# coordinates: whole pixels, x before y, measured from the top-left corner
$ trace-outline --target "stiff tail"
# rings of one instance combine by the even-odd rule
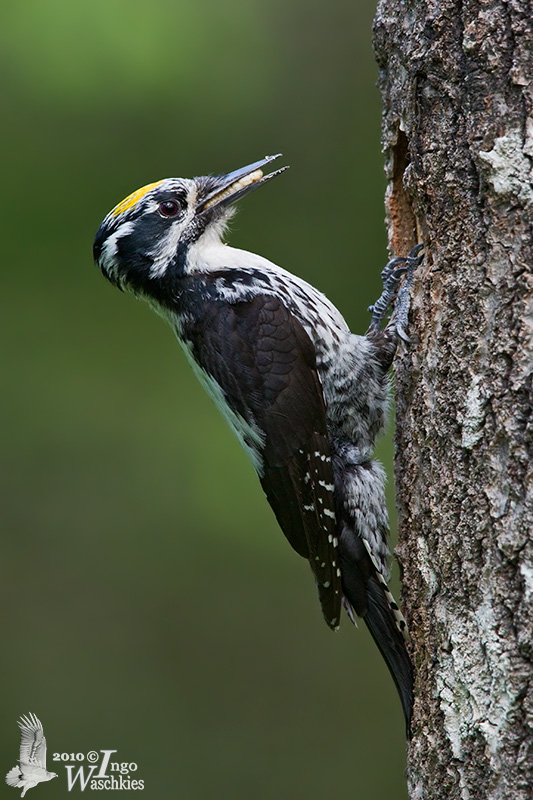
[[[355,615],[363,618],[386,663],[397,688],[405,715],[407,734],[409,738],[413,701],[413,667],[406,646],[409,636],[405,620],[384,579],[380,565],[375,557],[369,544],[362,536],[353,534],[347,527],[341,535],[339,545],[339,556],[342,570],[343,602],[350,618],[355,623]]]
[[[373,576],[367,581],[367,611],[363,618],[387,665],[397,688],[405,715],[407,735],[409,738],[413,703],[413,667],[405,645],[405,636],[400,630],[389,601],[380,582]]]

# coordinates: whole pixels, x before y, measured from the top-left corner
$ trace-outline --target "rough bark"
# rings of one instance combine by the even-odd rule
[[[403,603],[411,630],[417,677],[413,737],[407,758],[410,798],[529,800],[533,795],[533,692],[532,669],[533,530],[531,444],[532,437],[533,305],[533,186],[532,7],[523,0],[380,0],[375,23],[375,42],[384,105],[383,140],[388,182],[387,203],[391,250],[402,256],[419,240],[426,244],[426,262],[415,283],[410,332],[418,341],[400,351],[395,368],[397,410],[396,472],[400,527],[399,559],[403,568]]]

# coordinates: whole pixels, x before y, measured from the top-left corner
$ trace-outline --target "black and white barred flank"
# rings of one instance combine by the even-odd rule
[[[95,259],[110,281],[147,299],[171,324],[194,370],[248,452],[279,524],[293,548],[309,561],[316,581],[323,614],[330,628],[338,628],[343,604],[352,620],[363,617],[395,680],[409,727],[412,705],[412,667],[405,645],[406,623],[388,588],[388,524],[382,466],[371,458],[376,437],[386,424],[388,400],[388,373],[398,338],[407,322],[408,285],[390,323],[381,331],[380,320],[395,295],[400,274],[407,271],[408,282],[417,260],[386,272],[384,293],[376,305],[371,327],[365,336],[353,335],[338,310],[314,287],[261,257],[221,243],[230,203],[267,180],[260,169],[270,158],[228,175],[192,179],[167,179],[139,190],[116,207],[102,223],[95,241]]]

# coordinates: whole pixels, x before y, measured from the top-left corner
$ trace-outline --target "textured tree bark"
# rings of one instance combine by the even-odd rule
[[[386,160],[388,221],[391,250],[402,256],[418,241],[426,242],[426,259],[415,282],[410,331],[417,341],[401,349],[395,367],[397,412],[396,471],[400,529],[399,557],[404,577],[403,603],[413,639],[413,654],[417,673],[415,714],[408,760],[408,785],[411,799],[530,800],[533,796],[533,697],[532,664],[533,620],[532,398],[533,346],[533,193],[531,168],[533,156],[533,10],[525,0],[380,0],[375,21],[375,44],[384,104],[383,143]]]

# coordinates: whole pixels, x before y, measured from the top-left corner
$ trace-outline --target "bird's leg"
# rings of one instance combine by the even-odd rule
[[[390,260],[382,272],[383,284],[383,291],[376,303],[370,307],[372,318],[366,336],[374,345],[376,349],[376,355],[384,373],[390,369],[399,337],[406,341],[411,341],[405,331],[407,326],[410,303],[410,294],[414,276],[414,272],[422,260],[421,252],[423,248],[422,243],[414,247],[406,258],[397,258]],[[385,328],[381,329],[382,322],[394,302],[394,306],[392,316]]]
[[[389,261],[382,271],[381,275],[383,283],[383,289],[382,293],[376,302],[372,305],[368,307],[368,311],[372,313],[371,324],[370,322],[369,331],[376,331],[380,329],[383,320],[397,294],[400,280],[406,270],[405,265],[407,259],[398,257]]]
[[[405,262],[405,269],[406,277],[398,291],[390,323],[394,328],[398,336],[406,342],[412,341],[405,332],[408,324],[408,316],[410,307],[411,293],[415,271],[423,260],[423,244],[417,244],[410,252]]]
[[[398,257],[390,260],[382,271],[383,289],[382,293],[376,302],[368,310],[372,312],[371,322],[367,334],[377,333],[389,309],[395,300],[393,317],[389,326],[393,321],[396,333],[403,339],[409,340],[405,333],[410,303],[410,292],[413,280],[414,272],[423,259],[423,254],[419,256],[424,244],[418,244],[412,249],[407,258]],[[407,276],[402,285],[400,286],[403,275]]]

